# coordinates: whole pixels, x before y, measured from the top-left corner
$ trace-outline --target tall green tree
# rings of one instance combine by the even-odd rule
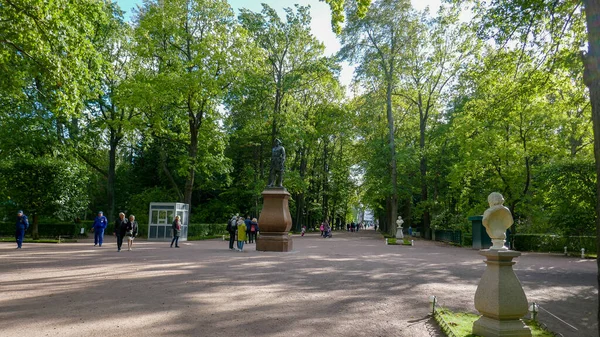
[[[367,14],[360,19],[358,7],[351,6],[348,11],[348,22],[341,33],[342,47],[340,55],[343,59],[359,64],[357,71],[359,77],[376,88],[385,92],[385,113],[387,118],[388,132],[390,191],[387,197],[386,208],[387,213],[386,222],[391,224],[397,216],[398,198],[397,158],[396,153],[395,126],[392,96],[399,81],[399,76],[407,65],[406,60],[401,56],[404,51],[414,48],[417,42],[416,35],[416,18],[409,1],[401,1],[381,0],[374,3]],[[391,233],[395,234],[395,226],[388,226]]]
[[[587,52],[583,53],[584,81],[589,90],[594,133],[594,153],[596,164],[597,187],[596,204],[596,225],[597,245],[600,253],[600,27],[597,23],[597,19],[600,15],[600,2],[591,0],[575,1],[528,0],[524,1],[502,0],[487,4],[481,1],[472,1],[454,0],[459,3],[470,2],[475,4],[474,8],[477,15],[481,20],[480,33],[484,37],[493,38],[502,45],[512,41],[518,41],[522,51],[526,51],[533,46],[538,47],[541,63],[547,58],[551,59],[559,52],[564,44],[564,37],[580,30],[581,24],[580,18],[584,13],[587,30]],[[549,70],[553,70],[554,62],[546,63]],[[597,279],[600,288],[600,272]],[[597,317],[600,321],[600,309]],[[545,31],[549,34],[538,34]],[[600,268],[600,259],[597,264]]]
[[[245,52],[247,44],[246,33],[236,24],[232,9],[225,1],[192,0],[164,1],[146,1],[137,14],[135,34],[136,51],[145,70],[138,77],[139,96],[147,100],[140,102],[140,108],[147,112],[152,131],[157,135],[164,135],[174,140],[185,143],[187,148],[187,156],[180,159],[180,171],[185,171],[186,178],[183,190],[183,202],[191,204],[195,183],[196,174],[199,169],[219,171],[227,167],[219,164],[223,159],[220,147],[212,135],[220,132],[217,123],[219,116],[218,108],[224,96],[248,58]]]
[[[464,24],[459,23],[459,12],[452,8],[444,8],[435,19],[430,18],[427,12],[422,14],[415,30],[415,34],[412,38],[418,41],[413,47],[402,51],[402,56],[406,63],[406,67],[400,72],[398,85],[394,92],[406,101],[410,109],[415,109],[418,114],[419,128],[419,154],[420,187],[421,191],[420,200],[423,211],[423,233],[427,238],[430,233],[430,216],[429,185],[432,181],[428,179],[428,142],[429,134],[443,118],[444,105],[447,101],[449,88],[461,70],[476,42],[472,41],[474,37]]]

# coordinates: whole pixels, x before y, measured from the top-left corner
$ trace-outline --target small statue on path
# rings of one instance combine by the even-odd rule
[[[492,192],[488,197],[489,208],[484,212],[482,221],[483,225],[486,229],[486,231],[492,240],[493,245],[492,245],[491,249],[498,250],[503,249],[507,249],[504,245],[506,237],[506,231],[513,223],[513,218],[511,212],[507,207],[503,206],[504,200],[503,196],[497,192]]]
[[[270,171],[268,187],[278,187],[283,188],[283,177],[285,169],[285,150],[280,139],[275,139],[275,147],[272,148],[272,153]]]
[[[396,234],[396,238],[398,239],[402,239],[404,238],[403,234],[403,230],[402,226],[404,222],[404,221],[401,216],[398,216],[398,218],[396,221],[397,227]]]

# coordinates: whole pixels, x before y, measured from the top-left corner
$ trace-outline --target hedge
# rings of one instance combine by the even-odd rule
[[[217,236],[227,234],[229,233],[226,230],[227,224],[189,224],[188,229],[188,237],[197,236]]]
[[[563,252],[566,245],[568,252],[580,252],[581,248],[584,248],[586,252],[592,253],[597,251],[596,244],[596,236],[566,236],[542,234],[515,234],[513,237],[513,243],[516,250],[521,251],[555,252]]]
[[[71,223],[38,223],[38,230],[40,237],[49,237],[54,238],[59,236],[77,236],[80,232],[80,228],[82,227],[86,228],[86,234],[90,234],[93,221],[83,221],[79,224]],[[226,230],[226,224],[190,224],[188,228],[188,236],[220,236],[226,234],[228,234]],[[0,223],[0,236],[14,236],[15,232],[15,223]],[[148,225],[139,224],[139,237],[147,237],[147,231]],[[112,233],[113,224],[109,222],[106,233]],[[27,235],[31,235],[31,224],[30,227],[26,234]]]
[[[85,227],[88,234],[94,221],[83,221],[79,224],[71,223],[38,223],[38,232],[41,238],[42,237],[52,238],[60,236],[77,236],[80,232],[80,228]],[[0,236],[15,236],[15,223],[9,223],[4,222],[0,224]],[[30,226],[25,235],[31,235],[32,227],[31,218],[30,221]]]

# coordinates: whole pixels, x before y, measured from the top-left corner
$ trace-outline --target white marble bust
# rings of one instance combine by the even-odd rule
[[[503,206],[504,200],[503,196],[497,192],[492,192],[488,197],[489,208],[484,212],[482,221],[483,225],[486,229],[486,231],[492,240],[492,246],[490,249],[498,250],[503,249],[507,249],[504,245],[506,237],[506,231],[513,223],[513,218],[511,212],[507,207]]]
[[[396,221],[397,227],[396,234],[396,238],[398,239],[402,239],[403,237],[402,225],[404,222],[404,221],[401,216],[398,216],[398,218]]]

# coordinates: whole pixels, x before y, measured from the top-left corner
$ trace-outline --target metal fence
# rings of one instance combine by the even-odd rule
[[[462,232],[458,230],[435,230],[435,240],[437,241],[450,242],[460,245],[462,245]]]

